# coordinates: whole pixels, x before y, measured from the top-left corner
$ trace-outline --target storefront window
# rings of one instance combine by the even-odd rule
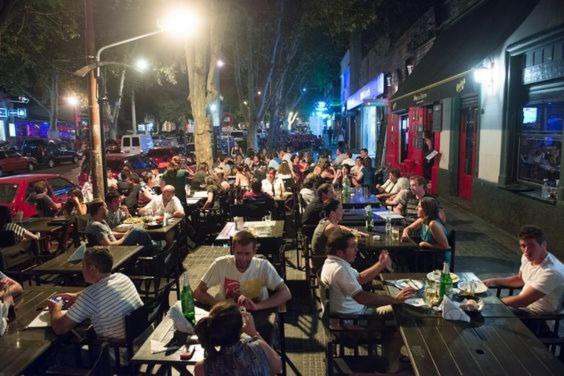
[[[518,174],[519,179],[540,184],[547,178],[550,182],[554,182],[560,178],[560,166],[562,147],[562,136],[564,113],[564,102],[552,102],[550,103],[529,104],[523,107],[522,111],[521,124],[519,138],[519,151]]]

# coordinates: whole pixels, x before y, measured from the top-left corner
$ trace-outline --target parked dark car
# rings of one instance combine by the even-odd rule
[[[155,163],[150,159],[145,156],[141,155],[131,155],[116,153],[110,153],[106,155],[106,162],[107,168],[112,170],[112,172],[117,173],[121,172],[126,165],[130,170],[140,175],[142,172],[149,171],[157,167]]]
[[[41,139],[29,139],[24,141],[21,150],[23,155],[35,158],[39,164],[46,165],[53,167],[58,164],[64,162],[68,162],[77,164],[79,161],[79,154],[67,144],[63,142],[56,142],[51,140]]]

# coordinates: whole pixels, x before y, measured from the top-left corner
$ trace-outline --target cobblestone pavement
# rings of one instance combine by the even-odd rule
[[[482,278],[486,278],[493,275],[506,275],[518,270],[520,255],[516,237],[506,233],[496,228],[465,210],[447,202],[443,202],[449,223],[457,230],[456,259],[458,271],[472,271]],[[289,359],[299,372],[298,374],[288,367],[288,374],[317,375],[325,375],[325,335],[318,314],[317,306],[309,292],[304,279],[304,273],[296,268],[296,254],[294,249],[289,249],[287,253],[287,283],[292,293],[293,297],[288,307],[285,327],[286,337],[286,346]],[[227,254],[229,248],[219,248],[205,254],[197,249],[186,257],[185,265],[189,273],[191,284],[194,288],[207,268],[216,257]],[[288,248],[293,247],[289,240]]]

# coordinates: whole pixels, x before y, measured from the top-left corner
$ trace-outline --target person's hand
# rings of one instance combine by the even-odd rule
[[[383,250],[379,255],[378,262],[382,267],[386,269],[391,267],[392,263],[392,261],[387,250]]]
[[[75,302],[78,297],[78,294],[74,293],[62,293],[55,295],[55,297],[59,297],[68,302],[69,303],[67,303],[69,307]]]
[[[398,303],[402,303],[413,295],[416,291],[416,290],[411,287],[406,287],[397,294],[394,297],[394,298],[397,302]]]
[[[246,311],[242,311],[241,313],[243,320],[242,332],[252,337],[259,335],[259,334],[256,329],[254,321],[252,314]]]
[[[247,310],[252,312],[257,310],[257,307],[255,303],[249,298],[244,295],[240,295],[237,300],[237,304],[242,307],[243,307]]]
[[[409,230],[406,228],[405,228],[402,233],[401,240],[404,241],[408,241],[410,237],[409,236]]]
[[[47,300],[47,305],[49,312],[53,312],[55,310],[62,310],[63,304],[62,300],[58,301],[56,301],[51,298]]]
[[[497,278],[489,278],[491,279],[486,279],[482,281],[487,287],[490,287],[498,285],[498,281]]]

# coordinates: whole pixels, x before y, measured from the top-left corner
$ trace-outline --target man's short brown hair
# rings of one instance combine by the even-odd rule
[[[534,239],[540,246],[546,241],[546,237],[543,230],[539,227],[534,225],[525,225],[521,227],[518,236],[519,240]]]
[[[243,230],[238,232],[233,236],[232,241],[232,247],[234,248],[237,244],[242,246],[246,246],[251,243],[253,244],[253,248],[256,247],[257,241],[256,237],[251,233],[249,231]]]
[[[326,246],[326,251],[328,255],[336,255],[338,251],[345,251],[347,248],[349,239],[354,238],[354,234],[350,231],[341,229],[336,229],[330,233]]]
[[[96,215],[99,209],[103,206],[105,202],[101,200],[93,200],[95,201],[91,201],[88,205],[88,214],[90,214],[92,216]]]
[[[322,183],[317,189],[317,195],[320,201],[322,200],[322,196],[325,194],[329,194],[327,193],[332,189],[332,185],[329,183]]]
[[[87,248],[84,254],[83,261],[84,264],[94,266],[100,273],[104,274],[111,273],[113,266],[113,257],[108,248],[103,248],[95,247],[93,248]]]
[[[427,182],[425,178],[421,176],[415,175],[414,175],[410,177],[410,181],[416,181],[417,185],[426,187],[425,186],[427,185]]]

